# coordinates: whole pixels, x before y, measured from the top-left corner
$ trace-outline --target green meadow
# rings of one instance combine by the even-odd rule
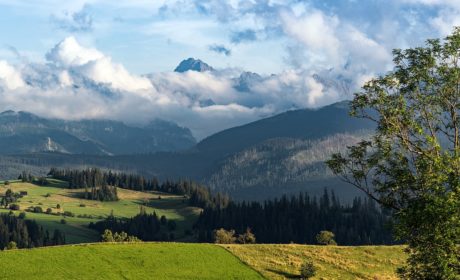
[[[209,244],[173,243],[148,243],[114,244],[101,243],[99,244],[73,245],[6,251],[0,252],[0,262],[4,268],[1,273],[0,279],[42,279],[46,280],[59,279],[202,279],[264,279],[259,273],[243,263],[236,257],[221,247]]]
[[[66,235],[66,242],[71,243],[80,243],[95,242],[99,240],[99,234],[87,227],[89,223],[103,219],[112,213],[118,217],[132,217],[139,213],[141,206],[145,208],[147,213],[156,212],[158,216],[164,215],[169,219],[175,220],[177,224],[177,229],[174,233],[181,241],[190,238],[184,235],[184,230],[191,229],[201,209],[189,206],[182,196],[153,192],[139,192],[118,188],[119,201],[103,202],[85,199],[81,197],[82,189],[70,189],[64,188],[66,183],[58,180],[49,179],[49,186],[38,186],[30,183],[12,182],[8,185],[0,184],[0,194],[4,193],[7,189],[11,189],[15,192],[26,191],[27,195],[20,199],[17,203],[20,207],[20,211],[14,211],[16,215],[32,206],[38,206],[42,208],[44,213],[50,207],[52,214],[26,212],[26,219],[32,219],[50,231],[60,228]],[[75,217],[61,215],[66,211],[71,212]],[[0,212],[9,212],[9,209],[0,209]],[[65,219],[65,224],[60,221]]]

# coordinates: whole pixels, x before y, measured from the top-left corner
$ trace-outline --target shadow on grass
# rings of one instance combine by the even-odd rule
[[[276,274],[280,275],[288,279],[300,279],[300,275],[296,274],[294,274],[287,272],[279,270],[273,269],[268,269],[268,271],[269,271]]]

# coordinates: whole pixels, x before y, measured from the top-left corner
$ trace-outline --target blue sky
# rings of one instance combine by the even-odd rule
[[[460,1],[452,0],[250,0],[213,0],[88,0],[66,1],[54,0],[34,1],[0,0],[0,94],[3,101],[0,105],[0,109],[28,110],[41,115],[71,119],[90,118],[108,118],[143,124],[155,118],[164,118],[191,128],[198,139],[225,128],[291,109],[321,106],[347,98],[367,80],[391,69],[391,49],[421,45],[426,38],[445,37],[455,25],[460,25]],[[189,57],[200,58],[218,70],[213,73],[171,73],[180,61]],[[238,92],[234,87],[242,71],[258,72],[262,77],[253,81],[248,92]],[[91,110],[81,110],[84,101],[93,103]],[[50,102],[56,109],[49,110]],[[316,73],[322,80],[315,78]]]

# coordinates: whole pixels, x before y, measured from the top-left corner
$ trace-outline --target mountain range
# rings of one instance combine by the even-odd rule
[[[0,116],[0,147],[6,150],[5,139],[11,139],[3,131],[8,127],[15,127],[17,141],[10,140],[8,145],[23,154],[14,156],[18,168],[28,168],[17,163],[32,163],[33,168],[39,166],[44,173],[50,166],[65,166],[74,167],[93,166],[139,173],[148,176],[156,176],[161,179],[188,178],[207,184],[212,189],[227,193],[238,199],[262,199],[302,191],[306,191],[316,194],[322,192],[325,187],[336,190],[342,198],[355,196],[353,189],[346,187],[329,171],[324,162],[332,153],[342,151],[349,145],[369,136],[374,128],[372,123],[361,119],[351,118],[348,114],[348,102],[341,102],[320,108],[293,110],[241,126],[225,130],[210,136],[194,145],[188,130],[169,124],[168,129],[159,129],[158,122],[143,128],[129,127],[119,122],[105,121],[84,121],[74,122],[43,119],[27,113],[6,112]],[[177,144],[168,146],[172,151],[162,146],[164,150],[148,154],[141,152],[148,149],[159,149],[158,143],[166,143],[166,140],[154,142],[154,135],[164,137]],[[38,147],[46,144],[53,149],[45,149],[46,153],[24,154],[24,147]],[[67,152],[85,148],[86,154],[64,154],[60,147],[66,147]],[[0,160],[0,176],[2,170],[13,171],[2,164],[6,161]],[[33,131],[26,133],[20,137],[17,131]],[[112,157],[101,151],[111,151]],[[54,146],[45,141],[49,137]],[[123,142],[130,146],[122,148]],[[88,146],[96,151],[92,154]],[[33,143],[27,144],[26,138]]]
[[[70,121],[43,118],[30,113],[24,112],[6,111],[0,114],[0,154],[19,154],[45,152],[55,152],[71,154],[115,155],[126,154],[143,154],[161,151],[169,151],[187,149],[193,146],[196,142],[189,129],[181,127],[173,123],[161,120],[155,120],[143,127],[130,126],[118,121],[106,120],[92,120]]]

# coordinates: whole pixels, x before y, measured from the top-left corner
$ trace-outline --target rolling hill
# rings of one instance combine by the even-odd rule
[[[27,195],[20,199],[17,203],[20,207],[20,211],[13,211],[16,215],[30,207],[37,206],[41,207],[44,213],[49,207],[52,214],[26,212],[26,219],[34,220],[52,233],[57,228],[65,233],[67,243],[95,242],[100,240],[99,234],[95,231],[88,228],[89,223],[101,220],[112,214],[116,217],[130,218],[139,213],[140,207],[144,206],[147,213],[155,212],[160,216],[164,215],[177,223],[177,229],[173,232],[177,240],[186,240],[190,237],[184,235],[185,230],[191,229],[199,213],[199,208],[191,207],[183,200],[183,196],[179,196],[155,192],[140,192],[118,188],[119,201],[104,202],[84,199],[77,195],[83,189],[68,189],[63,187],[66,183],[58,180],[47,179],[51,183],[47,186],[38,186],[30,183],[12,182],[7,186],[0,181],[0,192],[2,196],[8,188],[15,192],[26,191]],[[9,209],[0,208],[0,212],[9,213]],[[72,216],[62,216],[65,211],[72,213]],[[60,206],[58,210],[57,203]]]

